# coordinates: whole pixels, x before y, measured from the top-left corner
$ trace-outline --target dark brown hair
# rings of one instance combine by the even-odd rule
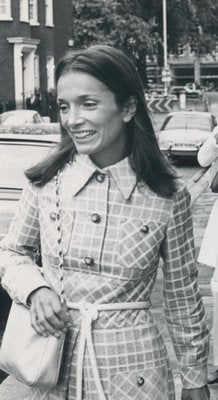
[[[61,76],[65,73],[72,71],[79,71],[87,73],[104,83],[115,96],[117,104],[121,106],[132,96],[136,99],[137,105],[136,114],[127,125],[127,138],[126,143],[131,165],[136,174],[138,181],[142,180],[155,192],[164,197],[171,197],[176,190],[175,172],[160,151],[146,104],[143,86],[141,80],[135,67],[131,60],[121,51],[112,47],[104,45],[96,45],[88,48],[67,53],[59,62],[56,67],[55,74],[56,85]],[[42,186],[50,180],[70,159],[73,161],[76,150],[72,140],[62,127],[61,141],[56,151],[47,159],[26,171],[26,176],[30,180],[38,185]]]

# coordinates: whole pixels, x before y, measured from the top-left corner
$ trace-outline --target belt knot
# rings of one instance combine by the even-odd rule
[[[82,316],[87,322],[91,322],[97,319],[98,319],[98,311],[96,305],[91,303],[85,302],[81,302],[80,305],[80,311],[82,315]]]

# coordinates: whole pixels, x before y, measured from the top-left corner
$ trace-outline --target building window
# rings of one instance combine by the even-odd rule
[[[12,20],[11,15],[11,0],[0,0],[0,20]]]
[[[53,89],[55,88],[54,70],[55,68],[54,61],[54,57],[52,56],[47,56],[47,66],[46,64],[47,72],[47,90],[48,92]]]
[[[53,23],[53,0],[45,0],[45,25],[48,26],[54,26]]]
[[[31,25],[36,25],[40,24],[38,22],[38,0],[29,0],[29,20]]]
[[[29,0],[20,0],[20,21],[27,22],[29,22]]]
[[[181,44],[179,44],[178,47],[178,55],[183,56],[184,54],[184,46]]]

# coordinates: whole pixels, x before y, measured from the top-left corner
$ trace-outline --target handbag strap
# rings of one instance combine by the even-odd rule
[[[65,292],[63,278],[64,280],[64,268],[63,270],[64,264],[63,248],[62,237],[61,214],[60,190],[60,172],[59,170],[55,176],[55,188],[56,200],[55,200],[57,212],[57,228],[58,238],[57,242],[59,250],[58,251],[59,263],[58,261],[59,278],[61,286],[60,295],[61,303],[64,303],[65,299]]]

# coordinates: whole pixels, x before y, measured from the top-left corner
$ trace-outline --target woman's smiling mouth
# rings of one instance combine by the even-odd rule
[[[93,130],[84,130],[82,131],[71,131],[71,134],[77,139],[84,139],[94,135],[97,132]]]

